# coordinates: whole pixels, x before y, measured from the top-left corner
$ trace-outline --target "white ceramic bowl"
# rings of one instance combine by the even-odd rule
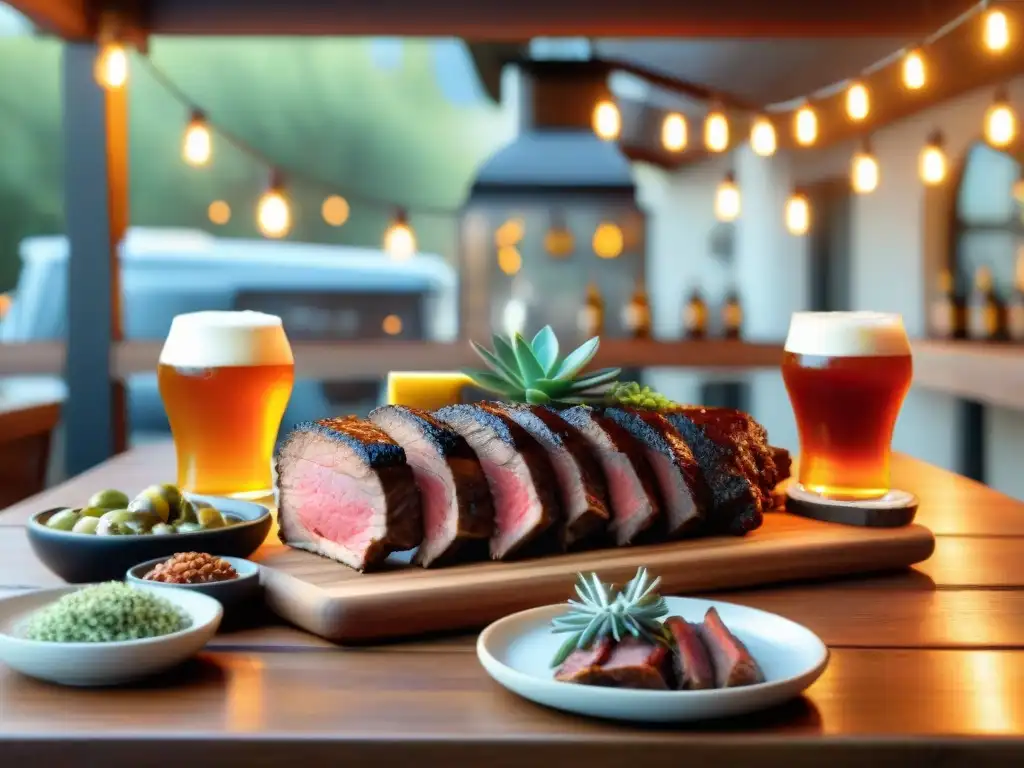
[[[30,640],[23,637],[24,623],[32,613],[87,585],[77,585],[70,587],[35,591],[0,600],[0,662],[26,675],[68,686],[105,686],[127,683],[164,671],[194,656],[217,632],[223,613],[222,604],[215,599],[199,593],[146,586],[132,585],[137,589],[149,591],[174,603],[186,612],[193,621],[187,629],[160,637],[109,643],[61,643]]]
[[[725,624],[746,646],[765,674],[765,683],[726,689],[686,691],[660,691],[607,688],[557,681],[549,664],[566,636],[550,633],[551,618],[566,612],[566,604],[545,606],[517,613],[495,622],[482,632],[477,643],[478,658],[493,679],[516,694],[543,705],[580,714],[619,720],[646,722],[684,722],[739,715],[780,704],[799,695],[817,679],[825,669],[829,656],[827,647],[812,631],[781,616],[730,603],[689,598],[665,597],[670,613],[692,622],[701,622],[708,608],[715,606]]]

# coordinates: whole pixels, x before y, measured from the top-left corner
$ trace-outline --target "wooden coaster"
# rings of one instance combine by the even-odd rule
[[[875,527],[897,527],[909,525],[915,517],[919,500],[914,494],[900,490],[890,490],[883,498],[859,501],[829,499],[807,490],[797,483],[792,483],[787,490],[786,507],[788,512],[817,520],[854,526]]]

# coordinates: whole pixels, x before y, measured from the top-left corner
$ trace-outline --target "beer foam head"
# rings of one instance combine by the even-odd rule
[[[293,363],[293,357],[280,317],[253,311],[204,311],[174,316],[159,362],[166,365],[196,368],[288,364]]]
[[[869,312],[795,312],[792,316],[785,347],[786,351],[798,354],[835,357],[899,356],[910,354],[910,347],[901,316],[897,314]]]

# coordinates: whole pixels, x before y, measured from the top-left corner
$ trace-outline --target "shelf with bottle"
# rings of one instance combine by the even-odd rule
[[[936,340],[968,340],[974,342],[1009,342],[1024,345],[1024,250],[1017,255],[1013,287],[1005,300],[1001,299],[995,288],[991,269],[983,264],[974,271],[972,288],[966,300],[957,289],[951,270],[943,269],[938,276],[935,293],[928,315],[928,327],[929,337]]]
[[[693,288],[682,308],[682,329],[684,339],[697,340],[712,338],[713,333],[710,326],[711,312],[700,288]],[[731,288],[726,292],[719,310],[719,330],[721,338],[732,341],[741,340],[744,316],[742,304],[738,293],[735,288]]]

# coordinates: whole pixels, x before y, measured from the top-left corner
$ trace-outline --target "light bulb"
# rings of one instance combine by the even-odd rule
[[[267,238],[282,238],[291,230],[291,214],[289,202],[279,182],[272,182],[270,186],[260,199],[257,208],[257,223],[259,231]]]
[[[984,123],[984,132],[986,140],[994,147],[1003,148],[1012,143],[1017,134],[1017,118],[1012,108],[1008,103],[1005,92],[999,91],[993,103],[986,111]]]
[[[809,105],[804,105],[797,112],[794,119],[794,135],[797,143],[802,146],[810,146],[816,141],[818,133],[818,121],[816,111]]]
[[[229,204],[222,200],[214,200],[208,207],[208,217],[212,223],[219,225],[225,225],[230,221],[231,211]]]
[[[869,148],[866,147],[854,155],[851,172],[853,190],[859,194],[867,194],[876,190],[879,184],[880,178],[879,164]]]
[[[207,165],[210,161],[212,149],[212,139],[210,131],[204,116],[198,111],[193,113],[184,133],[182,148],[182,155],[185,162],[191,166],[198,167]]]
[[[126,84],[128,77],[128,56],[125,47],[119,43],[108,43],[103,45],[95,62],[94,75],[98,84],[105,88],[112,89],[119,89]]]
[[[680,113],[669,113],[663,120],[661,137],[662,145],[667,151],[676,152],[680,152],[685,149],[688,141],[688,128],[685,118]]]
[[[754,152],[759,155],[765,157],[773,155],[777,147],[777,139],[775,129],[772,123],[766,117],[759,117],[754,122],[752,126],[750,138],[751,146]]]
[[[934,132],[922,150],[919,157],[919,175],[925,185],[934,186],[942,183],[947,176],[948,164],[944,150],[941,134]]]
[[[624,240],[621,228],[613,222],[601,222],[596,228],[592,240],[592,246],[595,253],[600,259],[613,259],[618,257],[623,251]]]
[[[406,214],[403,210],[399,210],[385,232],[384,239],[384,249],[394,261],[405,261],[413,257],[416,251],[416,239]]]
[[[341,226],[348,220],[350,213],[350,207],[345,198],[338,195],[330,195],[322,202],[321,213],[324,220],[328,225],[337,227]]]
[[[1007,16],[1002,10],[992,9],[987,12],[984,21],[983,39],[984,45],[989,51],[997,53],[1006,50],[1009,44],[1009,25]]]
[[[926,71],[925,62],[922,53],[918,50],[911,50],[904,58],[902,64],[902,80],[905,87],[910,90],[918,90],[924,87],[926,83]]]
[[[714,110],[706,116],[704,124],[704,140],[706,148],[713,152],[724,152],[729,146],[729,125],[725,114],[719,110]]]
[[[785,221],[788,232],[796,236],[801,236],[807,233],[810,227],[810,204],[806,195],[799,193],[794,193],[786,200],[785,211]]]
[[[621,116],[618,108],[614,102],[606,99],[599,102],[595,107],[593,114],[593,130],[598,137],[604,140],[614,140],[619,137],[621,130]]]
[[[848,89],[846,95],[846,111],[849,118],[856,122],[866,119],[870,111],[870,98],[869,93],[865,85],[861,83],[854,83]]]
[[[734,221],[739,217],[741,205],[740,193],[733,173],[729,173],[718,186],[715,197],[715,214],[717,219],[724,222]]]

